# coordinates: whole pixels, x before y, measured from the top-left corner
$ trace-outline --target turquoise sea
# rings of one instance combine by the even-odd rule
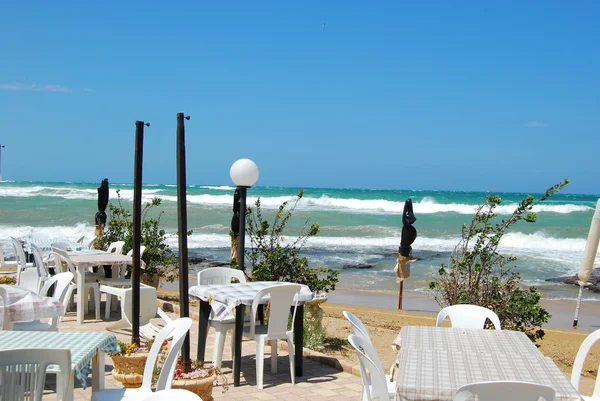
[[[425,292],[431,277],[447,259],[460,237],[461,224],[469,222],[476,206],[484,200],[486,193],[477,192],[304,188],[304,195],[289,226],[288,237],[292,239],[307,218],[321,225],[321,232],[306,244],[305,253],[313,265],[324,265],[341,271],[340,287],[385,291],[397,291],[393,269],[401,231],[401,216],[405,199],[412,198],[418,236],[413,246],[413,255],[421,260],[412,264],[412,275],[405,283],[405,289]],[[547,278],[574,274],[578,271],[598,195],[557,194],[538,207],[538,222],[517,224],[501,241],[501,251],[517,256],[517,267],[528,284],[538,285],[546,298],[574,298],[576,288],[545,282]],[[94,217],[97,207],[97,183],[0,182],[0,240],[31,235],[78,239],[82,236],[93,237]],[[188,208],[188,227],[194,231],[189,240],[190,255],[225,261],[228,257],[230,243],[228,233],[232,214],[233,186],[189,185],[187,192]],[[143,189],[143,200],[162,197],[163,223],[168,232],[177,232],[176,186],[146,184]],[[254,187],[248,190],[248,206],[260,197],[265,213],[274,212],[281,203],[292,198],[300,188]],[[133,185],[110,183],[111,202],[115,202],[118,188],[125,205],[131,207]],[[526,193],[500,193],[505,202],[499,209],[500,214],[509,214]],[[343,269],[343,265],[372,264],[371,269]],[[585,297],[595,299],[600,297],[586,291]],[[5,252],[10,254],[9,245],[5,243]],[[171,245],[178,246],[175,236]]]

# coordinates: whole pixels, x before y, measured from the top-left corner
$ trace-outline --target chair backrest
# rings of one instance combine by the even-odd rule
[[[201,397],[191,391],[182,389],[170,389],[168,390],[163,390],[154,392],[153,394],[143,399],[143,401],[168,401],[172,400],[183,401],[202,401]]]
[[[45,282],[43,287],[40,292],[40,295],[46,296],[50,288],[56,283],[56,287],[54,290],[52,297],[57,300],[61,302],[66,307],[69,301],[66,298],[67,291],[72,282],[74,277],[72,273],[68,272],[63,272],[50,277]],[[54,316],[51,320],[51,330],[56,330],[60,316]]]
[[[156,288],[148,286],[140,286],[140,326],[148,324],[152,318],[156,317],[157,309],[157,292]],[[133,308],[133,289],[129,288],[124,290],[121,302],[122,316],[131,326],[133,318],[132,312]]]
[[[156,360],[164,342],[171,333],[173,333],[172,340],[156,385],[156,391],[159,391],[171,388],[177,360],[178,354],[183,344],[185,337],[192,325],[192,319],[188,318],[181,318],[172,321],[162,328],[155,338],[146,361],[143,378],[142,388],[150,389],[152,382],[152,376]]]
[[[241,283],[246,283],[247,280],[243,271],[236,269],[224,267],[216,267],[212,268],[207,268],[202,270],[198,272],[197,277],[198,285],[225,284],[230,284],[233,279],[237,279]]]
[[[51,243],[51,247],[53,247],[61,249],[67,251],[74,251],[73,246],[71,243],[63,241],[57,241]]]
[[[141,245],[140,246],[140,256],[142,256],[144,254],[146,247],[147,246]],[[127,252],[126,256],[132,257],[133,253],[133,249],[131,249]]]
[[[32,243],[30,244],[31,248],[34,258],[34,263],[40,277],[49,277],[50,275],[46,264],[43,259],[43,253],[41,249],[36,245]]]
[[[489,319],[494,326],[496,330],[501,330],[501,326],[500,321],[496,313],[489,309],[476,305],[461,304],[457,305],[452,305],[442,309],[437,316],[436,326],[440,327],[444,319],[448,316],[450,316],[452,327],[459,328],[478,328],[483,329],[485,325],[486,319]]]
[[[21,271],[17,278],[17,285],[35,293],[39,293],[40,289],[40,277],[36,268],[28,268]]]
[[[600,338],[600,329],[593,332],[588,335],[580,346],[575,359],[574,362],[571,375],[571,383],[575,389],[579,390],[580,378],[583,370],[583,366],[586,358],[591,349],[594,345]],[[592,397],[593,399],[597,399],[597,394],[600,394],[600,381],[596,379],[594,390]]]
[[[23,270],[26,266],[26,259],[22,243],[20,241],[13,237],[11,237],[11,241],[15,250],[15,254],[17,262],[17,265],[21,267]]]
[[[372,344],[362,336],[354,335],[349,335],[348,340],[355,350],[359,359],[359,364],[361,372],[361,378],[363,383],[363,387],[369,401],[377,397],[382,401],[390,401],[390,397],[388,392],[385,374],[382,366],[374,361],[372,357],[377,354]]]
[[[346,311],[343,311],[343,316],[350,322],[353,335],[361,336],[371,343],[372,342],[369,336],[368,331],[366,327],[360,320],[360,319],[350,312]]]
[[[116,242],[112,242],[108,247],[107,252],[112,253],[120,254],[122,253],[122,249],[125,243],[124,241],[114,241]]]
[[[267,287],[260,291],[255,297],[252,304],[252,313],[250,321],[250,330],[249,335],[253,336],[255,331],[258,309],[262,299],[266,296],[270,294],[270,304],[269,319],[267,331],[267,338],[278,338],[285,337],[287,331],[289,330],[288,325],[288,318],[290,313],[290,309],[293,304],[294,307],[292,317],[291,326],[293,329],[298,300],[294,303],[294,298],[301,290],[301,284],[286,283]]]
[[[453,399],[455,401],[465,401],[470,399],[476,395],[479,401],[503,401],[507,400],[516,401],[537,401],[541,397],[546,401],[554,401],[555,397],[555,390],[547,386],[534,383],[511,381],[493,381],[489,382],[474,383],[465,385],[458,389]]]
[[[1,304],[0,311],[0,330],[3,330],[10,325],[10,319],[8,311],[6,310],[6,306],[8,302],[8,297],[6,293],[5,289],[0,287],[0,300]]]
[[[59,255],[60,257],[58,261],[59,263],[58,269],[62,271],[67,271],[72,273],[75,278],[76,273],[76,269],[69,256],[67,251],[64,249],[59,248],[52,246],[52,251],[55,255]],[[64,270],[64,267],[63,262],[66,263],[67,268],[68,269]]]
[[[71,376],[71,357],[70,350],[66,349],[43,349],[29,348],[27,349],[17,349],[0,351],[0,381],[2,384],[0,387],[0,399],[5,400],[24,400],[41,401],[44,387],[46,372],[49,365],[58,365],[62,373],[61,377],[62,381],[56,385],[62,387],[62,394],[68,394],[69,380]]]

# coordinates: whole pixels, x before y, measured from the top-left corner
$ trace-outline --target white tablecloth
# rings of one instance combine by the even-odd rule
[[[256,295],[263,289],[270,286],[287,284],[280,282],[250,282],[246,283],[228,284],[225,285],[221,284],[197,286],[190,287],[189,294],[209,302],[218,317],[224,316],[230,312],[237,306],[242,304],[247,305],[251,305]],[[297,300],[300,305],[312,299],[313,295],[308,286],[302,285]],[[266,303],[269,298],[268,296],[262,299]],[[294,302],[297,302],[295,297]]]
[[[29,321],[41,319],[50,318],[57,316],[63,316],[65,313],[65,307],[61,302],[53,298],[41,296],[24,288],[13,285],[0,285],[0,288],[4,289],[7,297],[6,306],[0,297],[0,323],[8,308],[9,320],[13,322],[22,321]]]
[[[402,329],[400,343],[400,352],[397,360],[398,374],[396,386],[398,400],[452,400],[454,393],[463,385],[476,382],[504,380],[526,381],[550,386],[556,390],[556,400],[570,401],[580,400],[580,396],[563,374],[550,358],[544,356],[527,337],[524,333],[502,330],[478,330],[438,327],[419,327],[407,326]]]

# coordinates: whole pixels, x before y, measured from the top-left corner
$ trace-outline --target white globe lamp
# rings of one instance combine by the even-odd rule
[[[245,254],[244,250],[245,244],[245,229],[246,207],[246,192],[247,188],[252,187],[257,181],[259,174],[259,170],[257,166],[252,160],[243,158],[234,162],[230,169],[230,176],[232,180],[237,187],[237,191],[239,194],[239,221],[238,244],[238,254],[237,261],[239,270],[245,271],[244,263],[245,259]]]

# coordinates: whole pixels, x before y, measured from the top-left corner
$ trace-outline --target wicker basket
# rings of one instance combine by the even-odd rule
[[[196,394],[201,397],[203,401],[213,401],[212,393],[215,376],[213,373],[212,375],[204,378],[198,379],[181,379],[173,380],[172,384],[172,388],[184,389],[192,392]]]
[[[127,355],[116,355],[112,356],[114,368],[111,375],[117,380],[121,382],[125,388],[138,388],[141,386],[143,379],[143,374],[148,354],[149,353],[135,353]]]

